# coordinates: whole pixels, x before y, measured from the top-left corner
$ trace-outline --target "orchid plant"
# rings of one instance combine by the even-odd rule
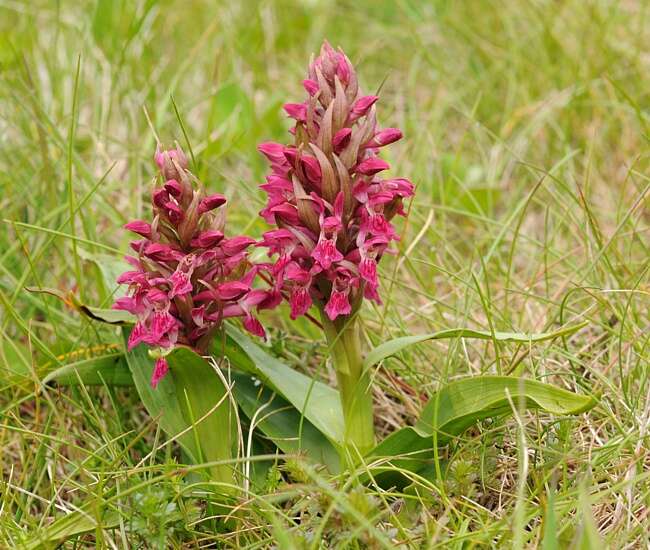
[[[388,340],[364,355],[360,340],[359,317],[364,300],[381,304],[378,264],[400,237],[392,221],[405,213],[403,201],[414,196],[414,185],[406,179],[382,176],[390,165],[380,157],[380,150],[403,137],[397,128],[380,128],[376,115],[378,96],[362,94],[355,69],[346,54],[324,42],[318,57],[312,59],[303,85],[307,95],[302,103],[288,103],[283,107],[293,122],[290,144],[263,142],[258,148],[271,165],[262,189],[269,199],[259,215],[272,227],[259,238],[225,235],[225,196],[206,193],[204,185],[190,172],[188,159],[178,145],[166,150],[159,147],[154,157],[159,172],[151,193],[151,219],[128,222],[126,229],[138,235],[126,260],[129,266],[117,281],[127,289],[110,311],[74,304],[93,318],[125,325],[126,350],[111,358],[111,381],[125,385],[134,384],[150,414],[159,418],[164,430],[178,441],[192,459],[221,464],[208,470],[229,488],[242,477],[246,488],[251,476],[234,472],[227,460],[237,459],[237,433],[241,442],[240,416],[249,418],[251,433],[263,432],[262,446],[271,441],[283,452],[305,455],[334,472],[374,457],[408,455],[411,461],[399,468],[423,473],[437,456],[433,451],[482,418],[510,413],[515,404],[559,414],[575,414],[594,406],[594,398],[519,377],[485,376],[460,379],[440,388],[424,408],[417,423],[398,430],[377,444],[374,428],[372,369],[386,358],[421,341],[444,338],[480,338],[499,346],[512,341],[525,344],[562,337],[584,327],[583,323],[536,335],[458,328]],[[257,312],[274,308],[284,301],[288,302],[291,320],[304,315],[322,327],[337,377],[337,390],[290,368],[237,329],[231,321],[238,317],[249,334],[266,337]],[[101,361],[68,364],[47,377],[60,383],[104,383],[109,374]]]
[[[336,371],[345,422],[345,439],[347,444],[363,455],[375,445],[372,397],[369,373],[363,368],[357,314],[365,298],[381,304],[376,265],[399,237],[390,220],[396,215],[404,215],[402,200],[413,195],[414,185],[402,178],[385,179],[379,175],[390,167],[379,155],[380,148],[399,140],[403,134],[396,128],[382,129],[377,125],[375,104],[380,97],[362,94],[354,67],[343,52],[335,50],[325,41],[318,56],[310,62],[308,78],[302,81],[308,97],[301,103],[287,103],[283,108],[296,123],[291,130],[294,144],[264,143],[258,147],[270,162],[271,172],[262,188],[268,196],[268,203],[261,213],[262,217],[277,228],[265,233],[261,242],[277,259],[269,268],[274,290],[289,301],[292,319],[305,314],[313,305],[318,309]]]

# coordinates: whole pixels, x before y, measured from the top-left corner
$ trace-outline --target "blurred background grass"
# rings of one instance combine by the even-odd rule
[[[650,42],[648,1],[321,1],[201,2],[103,0],[88,2],[0,1],[0,211],[0,286],[3,372],[16,374],[31,383],[53,355],[111,341],[111,334],[81,321],[53,298],[25,293],[25,285],[74,290],[92,303],[111,301],[84,255],[125,251],[128,237],[120,226],[132,217],[145,217],[155,138],[144,112],[163,143],[184,142],[180,117],[197,160],[196,172],[209,188],[229,196],[229,229],[258,235],[267,228],[258,217],[265,166],[255,146],[263,140],[286,140],[289,124],[280,106],[287,101],[300,101],[307,60],[325,38],[342,47],[356,65],[365,91],[381,90],[379,123],[403,129],[406,138],[388,152],[393,174],[410,178],[418,187],[397,256],[382,262],[383,307],[364,311],[365,337],[370,344],[401,334],[461,326],[540,332],[571,320],[590,320],[590,327],[570,340],[527,349],[500,349],[462,342],[426,344],[387,364],[377,375],[378,422],[384,434],[414,417],[425,395],[450,376],[498,370],[554,379],[565,387],[603,395],[603,406],[578,421],[553,424],[526,417],[528,445],[536,463],[528,474],[524,501],[515,495],[518,471],[514,423],[488,427],[453,450],[462,460],[456,483],[411,509],[372,495],[351,499],[352,506],[370,506],[368,526],[346,518],[328,522],[306,504],[321,490],[306,483],[303,495],[283,507],[250,506],[254,527],[241,523],[239,537],[213,535],[223,544],[263,546],[285,529],[299,536],[323,531],[328,544],[383,545],[373,528],[406,543],[511,545],[514,528],[525,528],[527,544],[539,544],[545,524],[556,520],[561,543],[578,545],[589,539],[628,548],[644,543],[649,505],[648,463],[648,237]],[[57,486],[78,482],[68,499],[83,501],[81,461],[64,443],[70,439],[84,441],[92,459],[116,452],[115,478],[130,467],[128,441],[114,442],[125,426],[140,429],[145,420],[133,396],[118,391],[116,408],[106,392],[57,394],[56,403],[3,380],[0,396],[4,479],[3,531],[10,541],[54,517]],[[300,336],[287,337],[286,315],[279,313],[265,319],[274,329],[273,349],[288,361],[332,378],[319,359],[323,350],[309,326],[299,325]],[[175,545],[197,536],[201,522],[172,532]],[[546,502],[552,492],[565,517],[549,518]],[[37,460],[51,472],[32,480],[29,465]],[[88,417],[88,400],[110,416]],[[176,489],[170,481],[160,497],[165,504]],[[136,538],[158,530],[145,520]],[[94,534],[109,547],[112,534]],[[42,441],[55,436],[64,442],[53,446]]]

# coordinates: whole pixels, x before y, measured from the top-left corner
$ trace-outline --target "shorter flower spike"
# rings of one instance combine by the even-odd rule
[[[401,139],[403,133],[397,128],[379,129],[376,120],[376,106],[379,96],[361,94],[354,68],[345,54],[324,42],[320,54],[309,66],[308,77],[302,82],[308,97],[301,103],[286,103],[285,112],[296,122],[290,132],[294,137],[294,144],[263,143],[257,148],[270,162],[270,173],[261,187],[268,196],[267,204],[260,214],[267,222],[278,227],[266,233],[258,245],[268,248],[269,255],[276,256],[274,263],[266,267],[277,295],[289,300],[292,318],[306,314],[312,304],[318,304],[330,320],[353,314],[365,298],[381,303],[378,287],[377,264],[392,242],[400,239],[390,220],[397,214],[404,215],[402,200],[413,195],[415,187],[406,178],[382,179],[379,174],[390,167],[378,154],[381,148]]]
[[[152,192],[153,219],[151,223],[141,220],[130,222],[124,227],[142,238],[130,244],[137,256],[126,257],[133,269],[120,275],[118,282],[129,286],[128,296],[117,299],[112,307],[132,313],[138,318],[128,341],[129,350],[142,343],[165,351],[179,344],[188,346],[200,353],[206,353],[211,340],[226,317],[241,317],[245,328],[255,335],[264,337],[264,329],[254,315],[257,310],[268,306],[276,296],[274,291],[254,289],[252,285],[259,269],[248,260],[247,249],[256,241],[246,236],[224,237],[224,216],[218,210],[227,200],[220,194],[204,195],[203,191],[193,187],[194,176],[187,170],[187,158],[179,146],[169,150],[157,150],[154,158],[161,175],[161,183]],[[154,388],[168,371],[167,360],[161,358],[156,361],[151,383]]]

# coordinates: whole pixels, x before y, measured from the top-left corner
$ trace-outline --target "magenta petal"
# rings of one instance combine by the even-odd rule
[[[413,195],[415,187],[408,179],[402,178],[395,178],[382,181],[381,184],[382,186],[392,192],[397,196],[405,198]]]
[[[219,207],[226,203],[227,199],[223,195],[219,194],[213,194],[201,200],[198,209],[198,214],[201,215],[206,212],[210,211]]]
[[[391,166],[385,161],[377,157],[371,157],[364,160],[356,166],[356,171],[357,173],[370,176],[387,169]]]
[[[314,96],[318,91],[319,87],[318,83],[314,80],[309,79],[305,79],[304,81],[303,79],[303,85],[305,89],[310,96]]]
[[[321,239],[313,251],[311,255],[314,260],[320,264],[323,269],[329,269],[332,263],[343,259],[343,255],[337,250],[334,241],[330,239]]]
[[[215,295],[221,300],[225,301],[229,301],[237,299],[250,290],[250,286],[239,281],[230,281],[218,285],[215,291]]]
[[[307,289],[303,287],[294,287],[291,293],[289,302],[291,310],[290,315],[291,319],[294,320],[298,317],[305,314],[308,311],[312,304],[312,300]]]
[[[202,305],[198,307],[192,308],[191,312],[191,316],[193,321],[198,327],[202,327],[205,322],[205,314],[206,306]]]
[[[177,270],[171,275],[170,280],[172,284],[171,290],[169,294],[169,299],[172,299],[177,296],[183,296],[188,294],[192,292],[193,288],[190,278],[187,273],[182,272]]]
[[[387,128],[377,133],[371,141],[369,145],[373,147],[381,147],[392,143],[402,138],[402,133],[399,129],[393,128]]]
[[[147,257],[157,261],[165,262],[179,259],[179,252],[173,249],[168,245],[160,243],[150,243],[144,250],[143,254]]]
[[[363,258],[359,265],[359,270],[360,276],[372,285],[377,286],[377,264],[375,260],[371,258]]]
[[[349,302],[347,293],[339,291],[333,291],[329,300],[325,308],[325,311],[329,318],[333,321],[340,315],[347,315],[351,313],[351,306]]]
[[[338,131],[334,136],[332,140],[332,143],[335,153],[340,153],[348,144],[350,140],[352,129],[346,127]]]
[[[378,304],[381,304],[382,302],[377,290],[378,286],[367,283],[364,289],[364,297],[368,299],[372,300]]]
[[[301,267],[295,262],[291,262],[287,264],[285,271],[285,277],[289,280],[293,281],[300,285],[304,286],[308,284],[311,278],[309,272]]]
[[[314,183],[319,183],[321,180],[321,169],[318,160],[314,157],[307,155],[303,155],[301,158],[301,162],[306,175],[309,180]]]
[[[140,220],[135,220],[124,225],[124,228],[130,231],[140,235],[146,238],[151,238],[151,228],[150,224],[144,221]]]
[[[177,224],[184,219],[184,214],[180,207],[175,202],[169,201],[163,206],[166,208],[168,217],[172,223]]]
[[[223,239],[224,235],[221,231],[213,230],[205,231],[191,241],[191,246],[198,248],[208,248],[214,246],[219,243]]]
[[[117,299],[113,304],[112,309],[126,311],[134,315],[141,313],[142,309],[141,305],[132,297],[125,296]]]
[[[182,193],[182,188],[180,183],[176,179],[172,179],[165,182],[164,188],[170,195],[176,198],[180,197]]]
[[[286,161],[284,154],[285,146],[278,143],[272,142],[261,143],[258,147],[258,150],[267,157],[268,160],[272,163],[281,163]]]
[[[351,108],[350,113],[350,119],[355,120],[365,115],[369,110],[372,106],[379,98],[378,96],[370,95],[361,97],[355,101]]]
[[[221,248],[227,256],[233,256],[241,252],[256,242],[255,239],[245,236],[237,236],[227,240],[223,240],[220,245]]]
[[[143,272],[139,271],[128,271],[121,274],[117,279],[117,284],[146,284],[146,276]]]
[[[168,361],[164,358],[158,358],[155,363],[151,379],[151,384],[152,388],[156,388],[158,384],[165,376],[169,370]]]
[[[243,325],[246,330],[251,333],[257,336],[264,338],[265,336],[265,332],[263,327],[260,322],[256,318],[251,315],[249,315],[244,318]]]
[[[152,201],[154,205],[162,209],[168,201],[170,197],[169,193],[166,189],[162,188],[163,189],[157,189],[153,192],[152,197]]]
[[[336,73],[342,83],[346,85],[349,83],[351,72],[351,67],[345,56],[340,53],[338,55],[338,63]]]
[[[143,341],[153,346],[158,345],[164,346],[177,329],[180,323],[168,312],[162,311],[158,311],[154,313],[149,334],[143,339]]]
[[[290,117],[302,122],[306,121],[307,113],[307,108],[306,104],[302,103],[288,103],[284,105],[284,109]]]
[[[147,336],[146,330],[142,324],[139,321],[133,328],[129,336],[127,345],[127,349],[130,351],[139,344],[144,341]]]

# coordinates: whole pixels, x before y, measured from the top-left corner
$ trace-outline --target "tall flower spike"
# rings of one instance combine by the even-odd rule
[[[374,108],[379,97],[361,93],[353,65],[341,50],[336,51],[325,41],[318,57],[312,61],[303,84],[308,96],[303,103],[287,103],[284,110],[296,122],[290,132],[295,136],[294,144],[262,143],[258,149],[270,161],[271,171],[262,187],[268,196],[267,206],[259,213],[268,222],[280,228],[267,232],[260,244],[278,257],[269,268],[277,292],[290,301],[292,318],[306,313],[313,302],[318,304],[331,320],[354,313],[365,297],[380,304],[376,267],[391,242],[400,239],[390,221],[397,214],[403,214],[402,200],[413,195],[414,187],[407,179],[382,179],[380,174],[390,166],[379,157],[379,149],[400,139],[403,134],[396,128],[379,129]]]
[[[264,336],[264,330],[254,315],[255,311],[264,307],[274,295],[269,291],[253,289],[252,285],[259,269],[247,260],[247,248],[256,241],[246,236],[224,237],[224,213],[220,209],[227,200],[220,194],[205,195],[202,187],[188,169],[187,159],[179,146],[169,150],[157,150],[154,159],[160,171],[161,180],[152,193],[152,222],[137,220],[126,224],[125,228],[141,237],[130,245],[137,254],[126,259],[135,269],[120,275],[118,282],[129,286],[128,296],[118,299],[112,307],[133,313],[138,319],[131,333],[128,344],[129,350],[141,343],[166,350],[178,344],[189,346],[204,354],[224,318],[242,317],[244,327],[254,334]],[[155,387],[168,371],[167,360],[161,357],[156,361],[151,383]]]

